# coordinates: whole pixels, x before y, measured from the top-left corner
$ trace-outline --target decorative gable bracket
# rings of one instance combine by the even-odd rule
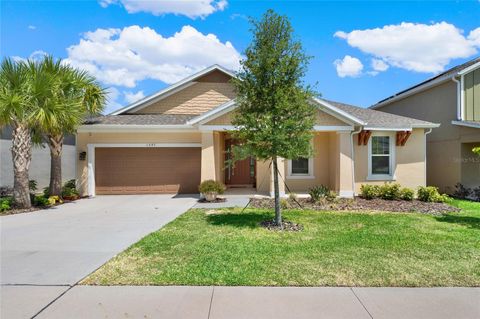
[[[411,134],[411,131],[398,131],[396,134],[396,146],[405,146],[405,145]]]
[[[358,135],[358,145],[367,145],[368,143],[368,141],[372,133],[370,130],[362,130]]]

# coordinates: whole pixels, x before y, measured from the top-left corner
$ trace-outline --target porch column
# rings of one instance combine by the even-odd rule
[[[353,165],[352,144],[352,140],[349,132],[345,133],[339,133],[338,137],[338,141],[339,159],[337,168],[338,170],[338,174],[339,196],[342,197],[352,198],[354,196],[353,181]]]
[[[214,131],[205,131],[207,132],[202,132],[202,136],[201,141],[202,145],[201,156],[201,181],[210,180],[216,180],[215,158],[214,141]]]

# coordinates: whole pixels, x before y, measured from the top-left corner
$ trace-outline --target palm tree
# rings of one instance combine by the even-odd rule
[[[103,111],[106,99],[106,91],[85,71],[76,69],[69,65],[63,63],[60,59],[56,60],[50,56],[46,56],[42,61],[28,61],[28,67],[35,98],[35,106],[32,118],[36,124],[36,127],[49,147],[51,158],[51,170],[49,190],[51,195],[61,195],[62,183],[61,158],[64,136],[69,133],[73,134],[88,115],[98,114]]]
[[[21,61],[17,62],[7,58],[2,61],[0,68],[0,126],[8,125],[12,127],[12,145],[11,149],[14,173],[14,188],[13,195],[16,206],[20,208],[27,208],[31,207],[29,191],[29,168],[31,160],[31,150],[32,146],[31,129],[30,129],[32,121],[31,115],[32,109],[27,67],[25,63]]]

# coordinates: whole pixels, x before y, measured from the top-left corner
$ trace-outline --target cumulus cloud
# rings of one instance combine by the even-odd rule
[[[363,65],[361,61],[357,58],[347,55],[342,59],[338,59],[334,61],[334,65],[335,65],[338,76],[343,78],[346,77],[355,77],[360,75],[363,69]]]
[[[120,102],[118,100],[120,96],[120,92],[117,88],[113,87],[109,87],[107,90],[107,101],[104,113],[105,114],[111,113],[113,111],[118,109],[122,106]]]
[[[396,25],[387,25],[381,28],[350,31],[352,32],[337,31],[334,36],[346,40],[349,45],[382,60],[385,64],[417,72],[434,73],[443,71],[452,59],[469,57],[477,53],[480,46],[480,27],[472,31],[465,37],[463,31],[446,22],[435,23],[429,25],[403,22]]]
[[[101,6],[105,8],[112,4],[117,4],[122,6],[130,13],[146,12],[155,15],[173,14],[186,16],[193,19],[198,17],[203,18],[217,11],[223,11],[228,4],[226,0],[100,0],[99,2]]]
[[[372,59],[371,63],[373,70],[378,72],[382,72],[386,71],[389,67],[389,65],[382,60],[380,59],[374,59],[376,58]]]
[[[44,57],[48,55],[48,53],[42,50],[36,50],[29,55],[28,58],[26,58],[18,56],[12,56],[12,59],[15,61],[27,61],[27,59],[32,60],[40,60],[44,58]]]
[[[28,25],[28,29],[31,30],[35,30],[36,28],[36,26],[32,25]]]
[[[70,46],[67,50],[69,56],[65,61],[76,67],[87,70],[100,81],[106,84],[134,88],[138,82],[147,79],[159,80],[169,84],[176,82],[208,66],[216,63],[235,70],[239,68],[240,54],[229,41],[221,42],[215,34],[204,34],[189,26],[184,26],[180,31],[169,37],[164,37],[151,28],[134,25],[120,29],[98,29],[92,32],[86,32],[78,44]]]
[[[122,93],[124,93],[125,100],[129,103],[133,103],[145,97],[145,95],[143,91],[139,91],[135,93],[134,92],[126,91]]]

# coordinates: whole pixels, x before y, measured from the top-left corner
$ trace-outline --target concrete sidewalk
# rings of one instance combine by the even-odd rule
[[[325,287],[312,288],[294,287],[205,287],[105,286],[74,286],[38,315],[37,318],[209,318],[217,319],[256,318],[353,318],[358,319],[367,318],[445,318],[468,319],[480,318],[480,288],[355,288],[341,287],[337,288]],[[12,313],[4,318],[22,318],[21,313]],[[18,300],[15,305],[19,309],[23,309]]]

